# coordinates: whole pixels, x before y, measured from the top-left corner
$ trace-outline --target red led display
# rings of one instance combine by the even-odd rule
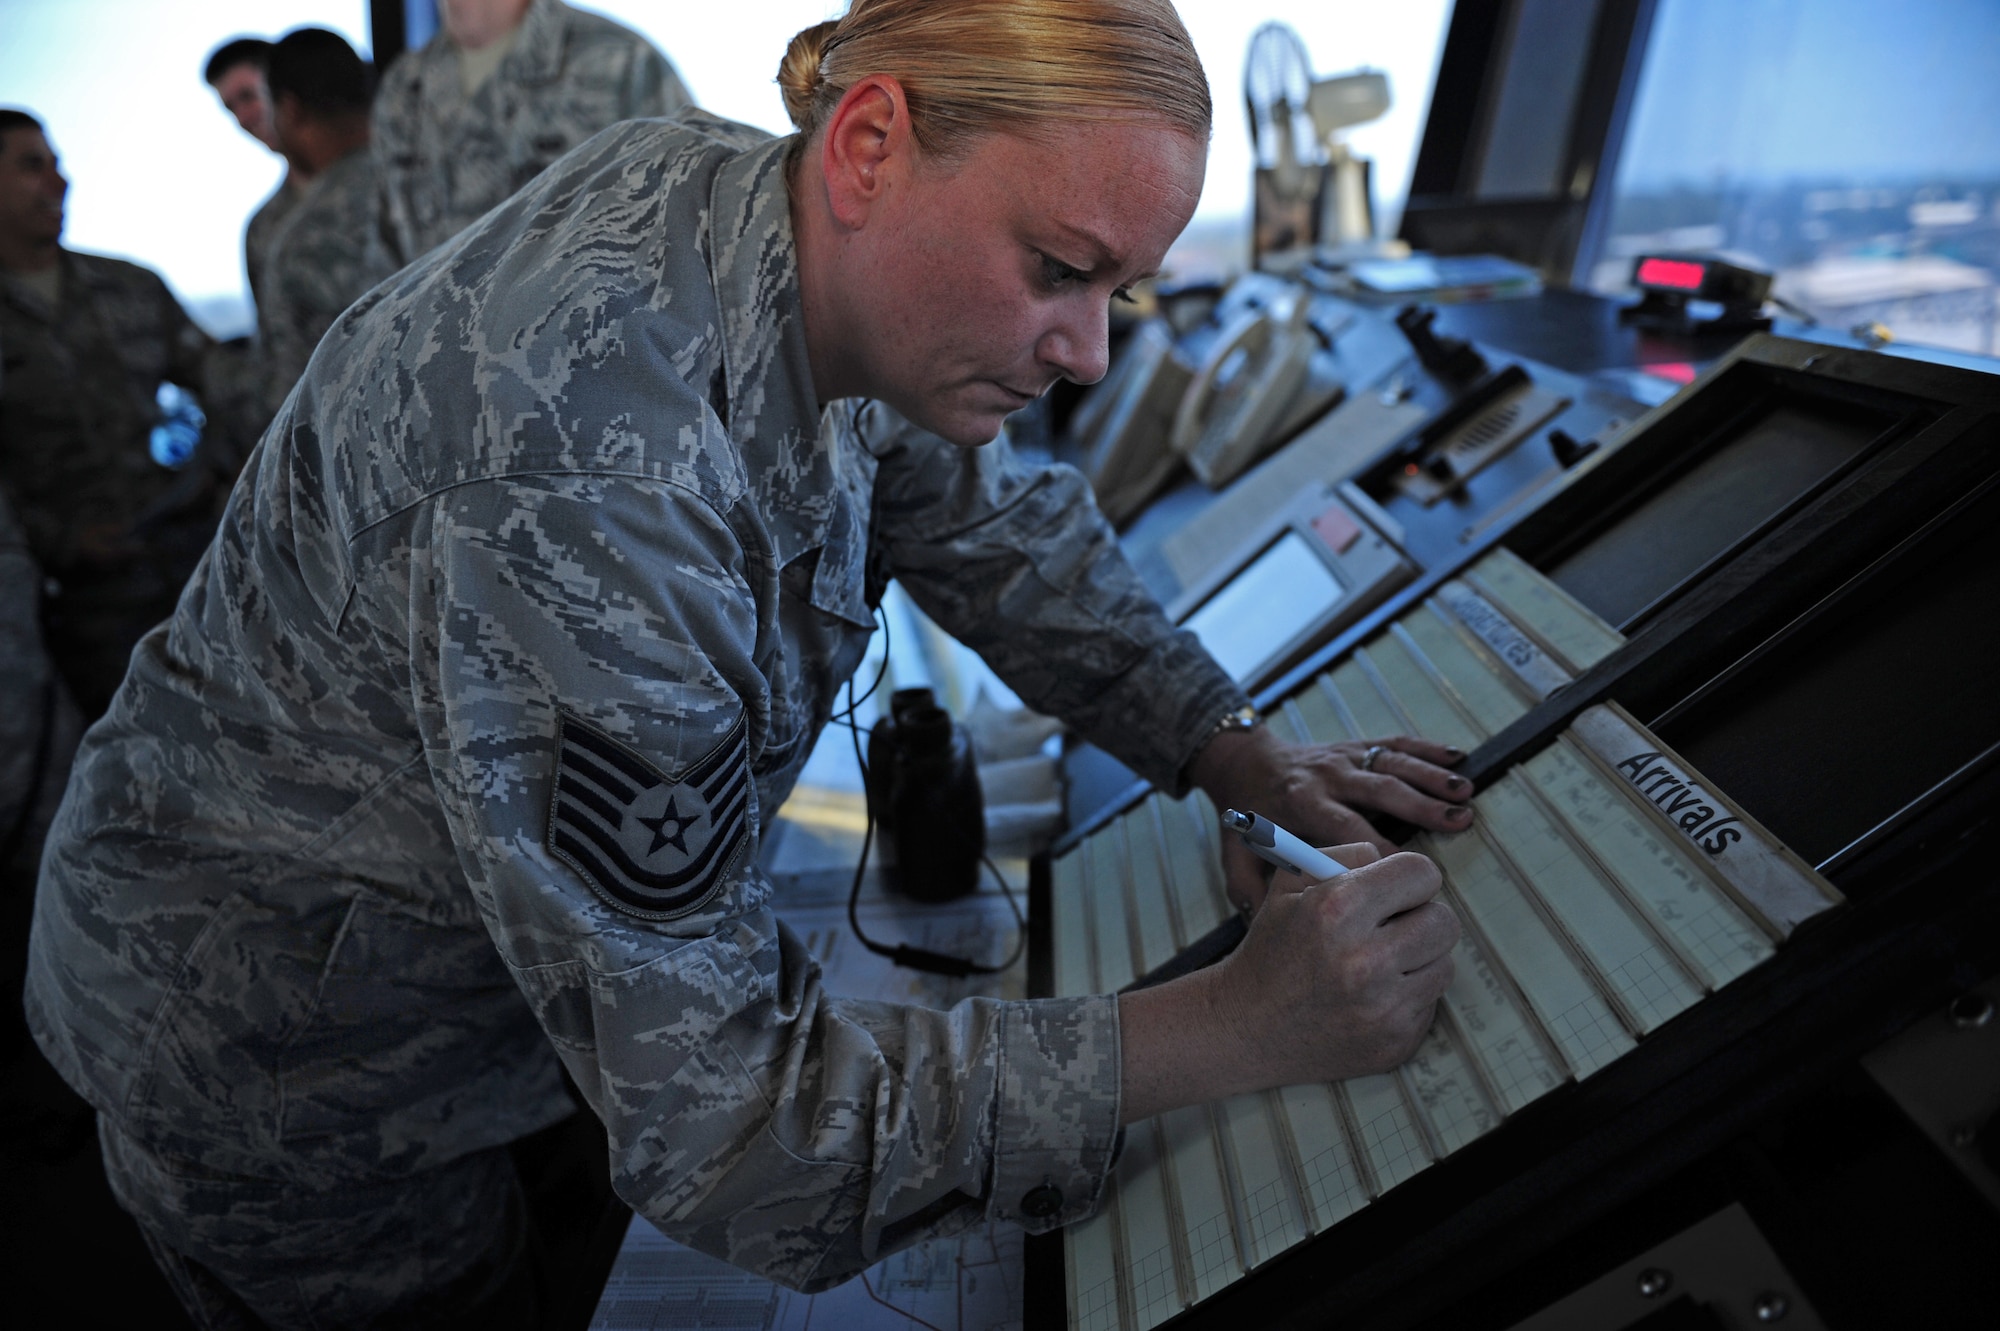
[[[1642,259],[1635,278],[1637,285],[1692,292],[1699,290],[1705,278],[1706,268],[1702,263],[1654,257]]]

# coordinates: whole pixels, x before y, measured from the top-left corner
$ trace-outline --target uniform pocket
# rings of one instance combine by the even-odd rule
[[[187,949],[149,1022],[134,1076],[120,1097],[126,1121],[151,1138],[174,1141],[197,1136],[212,1121],[233,1116],[268,1128],[272,1120],[258,1115],[254,1086],[231,1085],[215,1064],[218,1048],[257,1032],[235,999],[240,986],[230,960],[240,953],[240,932],[253,904],[246,892],[240,890],[223,899]]]
[[[582,961],[569,961],[514,970],[513,977],[544,1032],[560,1049],[587,1057],[595,1057],[597,1041],[588,967]]]
[[[309,1013],[278,1059],[279,1136],[286,1140],[337,1133],[377,1131],[392,1112],[444,1123],[475,1106],[504,1105],[530,1082],[540,1086],[552,1054],[526,1002],[483,927],[431,923],[366,894],[354,898],[324,965]]]

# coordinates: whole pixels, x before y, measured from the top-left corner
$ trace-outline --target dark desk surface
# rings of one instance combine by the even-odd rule
[[[1585,376],[1597,371],[1673,365],[1699,371],[1723,356],[1741,339],[1739,334],[1699,337],[1676,337],[1644,332],[1618,321],[1618,310],[1632,302],[1574,290],[1549,288],[1532,297],[1440,306],[1436,329]],[[1864,341],[1845,329],[1778,316],[1770,331],[1782,336],[1834,346],[1880,350],[1887,355],[2000,374],[2000,358],[1898,341],[1882,345]]]
[[[1633,368],[1665,364],[1691,364],[1699,368],[1723,356],[1743,337],[1739,333],[1700,337],[1675,337],[1643,332],[1617,320],[1624,302],[1591,293],[1551,287],[1532,297],[1438,306],[1437,331],[1471,339],[1578,374],[1613,368]],[[1773,331],[1789,336],[1806,336],[1804,326],[1782,319]]]

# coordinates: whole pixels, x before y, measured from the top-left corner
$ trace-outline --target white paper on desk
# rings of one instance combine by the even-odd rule
[[[946,1008],[971,995],[1014,999],[1026,997],[1026,955],[1002,976],[943,977],[901,967],[863,947],[850,928],[844,904],[779,908],[780,919],[799,936],[822,967],[829,994]],[[991,965],[1004,960],[1013,949],[1019,932],[1012,911],[998,892],[980,892],[953,902],[930,905],[892,898],[864,899],[857,910],[869,938],[889,946],[901,942]],[[1026,891],[1017,886],[1015,894],[1025,913]]]

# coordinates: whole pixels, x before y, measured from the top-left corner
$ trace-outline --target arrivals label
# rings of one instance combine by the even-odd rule
[[[1785,937],[1800,923],[1840,900],[1838,891],[1615,704],[1586,708],[1573,722],[1570,735],[1625,784],[1629,791],[1698,849],[1744,901]]]

